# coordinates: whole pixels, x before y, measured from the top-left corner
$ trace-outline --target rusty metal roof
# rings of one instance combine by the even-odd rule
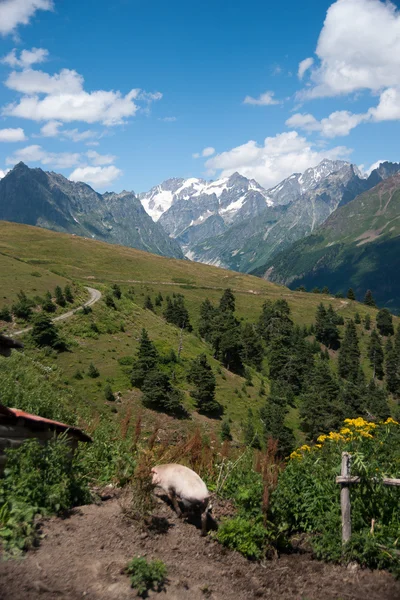
[[[10,408],[0,404],[0,415],[13,419],[23,418],[24,420],[33,422],[46,424],[52,427],[57,430],[65,431],[67,430],[74,434],[82,441],[93,441],[90,437],[80,429],[74,426],[72,426],[36,415],[31,414],[16,408]]]

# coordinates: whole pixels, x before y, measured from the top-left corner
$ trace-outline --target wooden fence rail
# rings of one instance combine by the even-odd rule
[[[336,483],[341,484],[341,506],[342,528],[342,543],[344,544],[350,540],[351,536],[351,513],[350,490],[350,485],[360,483],[362,477],[356,476],[351,476],[350,472],[351,468],[351,454],[347,452],[342,452],[341,475],[336,478]],[[400,486],[400,479],[388,478],[372,478],[372,480],[387,486]]]

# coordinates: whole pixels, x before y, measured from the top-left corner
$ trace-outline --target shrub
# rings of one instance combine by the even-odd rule
[[[56,286],[55,291],[55,296],[56,302],[59,306],[64,307],[65,307],[66,303],[66,300],[63,292],[60,286]]]
[[[373,479],[384,476],[395,477],[400,458],[400,425],[390,417],[383,423],[378,424],[358,419],[346,419],[340,431],[319,436],[316,446],[303,446],[291,454],[291,458],[286,468],[280,475],[277,488],[272,496],[271,515],[277,527],[289,534],[296,532],[305,532],[313,535],[312,543],[318,556],[328,560],[349,562],[355,560],[368,567],[386,568],[400,575],[400,560],[396,546],[399,533],[400,510],[397,488],[388,488]],[[348,451],[352,456],[352,475],[359,475],[362,481],[351,490],[351,500],[352,538],[342,551],[341,535],[340,490],[334,479],[339,475],[342,451]],[[370,532],[372,518],[376,520],[375,533]]]
[[[31,337],[36,346],[42,347],[47,346],[60,351],[66,349],[66,344],[60,337],[54,324],[48,316],[44,313],[40,313],[35,316],[31,334]]]
[[[87,374],[88,374],[88,376],[92,378],[96,378],[99,377],[100,373],[98,369],[94,365],[93,363],[90,363]]]
[[[21,290],[18,294],[18,301],[12,305],[12,311],[16,317],[29,321],[32,315],[32,309],[34,305],[34,302],[26,296],[25,292]]]
[[[115,303],[114,296],[109,292],[107,292],[104,296],[104,301],[107,307],[116,310],[116,308],[117,308]]]
[[[160,560],[153,560],[149,562],[143,557],[136,557],[129,562],[126,569],[126,573],[130,575],[131,587],[137,590],[138,596],[145,597],[150,590],[159,592],[163,590],[165,586],[167,573],[167,569],[164,563]]]
[[[67,284],[64,289],[64,295],[66,302],[71,303],[73,303],[74,299],[74,298],[70,285]]]
[[[104,394],[106,402],[107,401],[115,401],[114,393],[113,392],[110,384],[108,383],[107,383],[104,389]]]
[[[11,322],[12,320],[12,315],[10,310],[9,307],[6,306],[1,309],[0,310],[0,321]]]
[[[238,516],[232,519],[228,519],[222,522],[216,535],[217,540],[225,546],[238,551],[247,558],[252,559],[260,559],[265,555],[265,551],[268,543],[268,536],[267,531],[260,519],[251,520],[245,517]]]
[[[65,434],[42,446],[36,439],[27,440],[19,448],[6,450],[8,460],[4,478],[0,481],[0,535],[6,548],[11,551],[20,550],[30,545],[34,539],[35,531],[33,524],[33,519],[36,514],[56,514],[71,507],[88,502],[91,498],[86,482],[75,466]]]

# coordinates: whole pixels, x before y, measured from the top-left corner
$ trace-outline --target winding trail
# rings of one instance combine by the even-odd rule
[[[55,322],[65,320],[69,318],[75,314],[79,310],[83,307],[91,306],[101,299],[102,295],[100,291],[94,288],[88,287],[84,287],[90,292],[90,298],[85,303],[78,307],[65,313],[53,318],[52,321]],[[26,328],[12,333],[13,337],[17,336],[22,335],[31,331],[32,327]]]

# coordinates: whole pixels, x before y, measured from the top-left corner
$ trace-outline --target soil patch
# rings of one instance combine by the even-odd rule
[[[214,600],[247,600],[253,598],[292,600],[394,600],[400,597],[400,584],[389,573],[340,567],[313,560],[309,554],[292,554],[262,564],[249,562],[237,553],[226,550],[210,538],[202,538],[199,531],[195,526],[177,518],[169,506],[158,500],[155,513],[162,522],[168,521],[168,527],[160,528],[164,533],[142,531],[122,515],[119,497],[111,495],[99,505],[90,505],[74,510],[67,519],[53,518],[43,521],[43,538],[40,547],[27,553],[23,559],[0,562],[0,600],[82,600],[128,600],[136,597],[123,570],[129,560],[138,555],[164,560],[168,568],[168,584],[165,592],[160,593],[159,600],[203,600],[207,598]],[[216,506],[216,517],[230,512],[228,505]]]

